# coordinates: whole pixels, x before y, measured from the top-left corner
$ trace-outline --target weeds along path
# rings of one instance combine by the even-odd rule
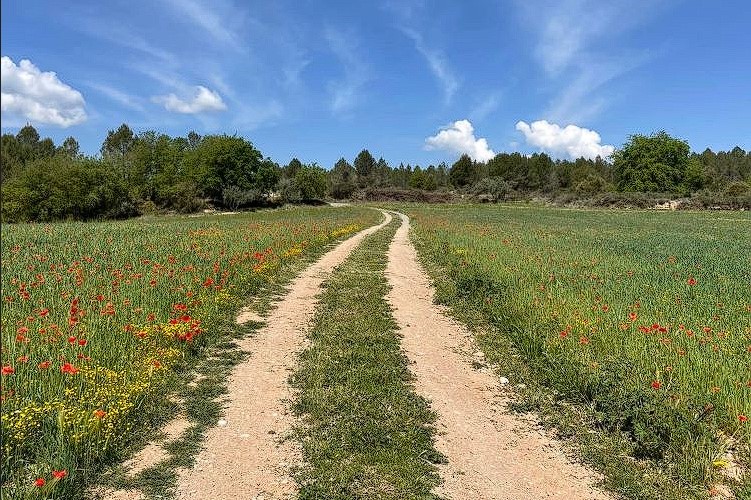
[[[303,272],[291,283],[289,290],[266,319],[266,325],[255,335],[239,341],[240,348],[251,353],[249,359],[236,367],[229,378],[225,414],[222,422],[207,433],[204,448],[197,457],[195,468],[180,471],[176,498],[201,500],[224,499],[268,499],[290,498],[296,496],[296,486],[290,475],[290,468],[300,465],[301,451],[292,439],[285,439],[295,424],[289,406],[292,393],[287,381],[305,341],[308,325],[313,315],[322,283],[335,267],[342,263],[364,238],[388,224],[393,218],[384,212],[386,220],[378,225],[365,229],[336,246]]]
[[[420,266],[415,249],[409,239],[409,219],[400,213],[402,224],[389,248],[386,273],[392,288],[387,297],[403,336],[402,347],[412,364],[417,393],[431,401],[431,408],[438,413],[436,449],[448,458],[448,464],[438,465],[444,483],[434,492],[454,500],[545,498],[566,499],[604,499],[608,496],[594,488],[595,475],[582,466],[571,462],[564,454],[559,443],[537,430],[532,422],[504,411],[505,402],[499,390],[499,382],[494,374],[473,369],[471,356],[476,350],[471,335],[464,326],[446,316],[433,302],[434,291],[426,274]]]

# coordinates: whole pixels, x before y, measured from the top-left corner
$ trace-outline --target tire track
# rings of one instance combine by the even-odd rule
[[[399,213],[402,223],[389,249],[387,275],[392,288],[387,297],[403,336],[402,347],[411,362],[418,393],[431,401],[431,406],[438,414],[436,448],[448,458],[448,464],[438,466],[444,483],[434,492],[455,500],[584,499],[605,499],[610,497],[591,486],[598,478],[582,465],[571,462],[562,451],[560,444],[535,427],[534,423],[524,418],[504,411],[506,400],[500,393],[498,380],[493,374],[476,370],[471,365],[471,354],[478,350],[465,327],[447,316],[433,302],[434,291],[417,258],[416,250],[409,240],[409,218]]]
[[[195,468],[179,471],[176,497],[180,500],[245,499],[272,499],[293,498],[296,493],[296,486],[290,475],[290,469],[301,462],[300,444],[286,438],[295,422],[288,405],[293,396],[287,380],[296,363],[297,356],[304,344],[307,329],[317,303],[317,296],[326,277],[340,264],[365,237],[379,230],[391,221],[392,217],[384,211],[385,221],[360,232],[341,243],[309,267],[292,282],[288,292],[266,319],[266,325],[255,335],[239,342],[240,349],[251,352],[250,358],[235,368],[229,380],[225,414],[220,424],[207,432],[204,449],[197,455]]]

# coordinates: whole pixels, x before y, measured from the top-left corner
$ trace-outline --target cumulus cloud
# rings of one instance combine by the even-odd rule
[[[565,155],[572,159],[581,157],[592,159],[598,156],[605,158],[611,155],[615,149],[612,145],[602,145],[600,135],[595,131],[574,125],[568,125],[563,128],[556,124],[541,119],[530,124],[522,121],[517,122],[516,129],[525,135],[527,143],[555,156]]]
[[[85,101],[81,93],[59,80],[55,72],[41,72],[30,60],[22,59],[17,66],[10,57],[4,56],[1,58],[0,85],[1,89],[0,104],[3,121],[18,124],[28,121],[33,123],[55,125],[65,128],[86,121]]]
[[[462,154],[467,154],[473,159],[477,161],[487,161],[495,156],[495,152],[489,148],[486,138],[476,138],[474,134],[474,129],[471,123],[467,120],[459,120],[453,124],[440,130],[435,136],[428,137],[425,142],[425,148],[429,150],[444,150]]]
[[[168,111],[186,114],[193,114],[214,111],[225,111],[227,107],[218,93],[203,86],[196,86],[193,96],[186,99],[180,97],[173,93],[163,96],[155,96],[152,100],[157,103],[162,104]]]

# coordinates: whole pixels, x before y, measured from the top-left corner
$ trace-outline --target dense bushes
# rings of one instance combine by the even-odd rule
[[[3,182],[2,191],[2,217],[4,221],[49,221],[70,218],[82,220],[101,218],[121,218],[133,216],[136,212],[135,204],[122,177],[108,168],[106,164],[94,160],[73,158],[61,153],[52,157],[32,161],[11,178]]]

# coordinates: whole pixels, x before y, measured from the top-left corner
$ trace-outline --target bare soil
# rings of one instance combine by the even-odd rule
[[[505,407],[509,400],[501,391],[498,377],[489,370],[479,370],[472,367],[472,356],[481,357],[471,335],[464,326],[447,316],[443,310],[433,302],[434,293],[427,275],[421,267],[415,250],[409,239],[409,219],[400,213],[402,223],[389,249],[387,275],[392,288],[387,298],[392,307],[403,338],[402,347],[411,362],[411,368],[416,378],[416,391],[431,401],[431,406],[438,415],[436,448],[448,458],[448,463],[439,467],[444,483],[434,492],[454,500],[527,499],[605,499],[610,497],[592,486],[599,477],[583,466],[568,459],[560,444],[537,426],[532,419],[509,413]]]
[[[250,353],[250,358],[235,368],[228,382],[228,393],[224,417],[207,434],[204,448],[198,455],[194,469],[180,471],[178,479],[177,499],[222,499],[272,499],[293,498],[296,493],[296,486],[290,475],[291,468],[301,463],[301,452],[298,444],[287,438],[295,422],[289,406],[293,395],[287,381],[295,365],[298,354],[304,346],[307,331],[317,303],[316,295],[320,292],[323,281],[339,265],[364,238],[389,223],[392,217],[384,213],[387,221],[364,230],[341,243],[298,276],[289,287],[289,291],[266,319],[266,325],[256,334],[240,341],[240,348]]]

